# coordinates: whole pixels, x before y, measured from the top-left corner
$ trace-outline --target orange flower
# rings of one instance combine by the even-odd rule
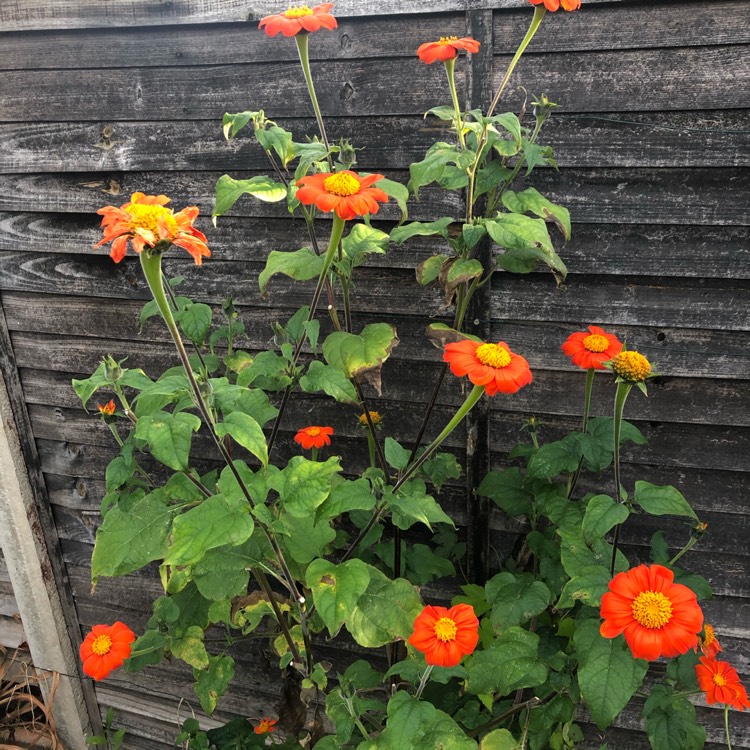
[[[312,448],[320,448],[331,444],[330,436],[334,434],[333,428],[328,426],[309,426],[299,430],[294,437],[294,441],[302,446],[303,449],[308,450]]]
[[[696,675],[700,689],[705,692],[707,703],[711,705],[718,702],[742,710],[750,707],[746,689],[742,684],[736,671],[729,663],[705,656],[700,658],[700,663],[695,667]]]
[[[600,614],[604,619],[600,629],[601,635],[606,638],[613,638],[624,632],[625,639],[634,657],[651,661],[663,656],[671,658],[683,654],[697,646],[698,640],[697,634],[702,628],[703,614],[694,591],[681,584],[674,584],[674,573],[664,566],[656,565],[642,565],[617,575],[609,583],[609,590],[602,598]]]
[[[547,10],[554,12],[558,10],[562,6],[563,9],[567,11],[572,11],[581,8],[581,0],[528,0],[534,5],[544,4]]]
[[[258,735],[273,732],[278,720],[274,719],[270,719],[270,717],[265,717],[260,720],[258,725],[254,727],[254,733]]]
[[[708,657],[715,657],[718,652],[722,651],[722,648],[718,640],[715,636],[715,632],[713,626],[706,623],[704,626],[702,635],[699,635],[699,645],[703,654]]]
[[[114,670],[120,667],[131,654],[131,644],[136,638],[135,634],[122,622],[118,621],[111,626],[100,624],[94,626],[81,645],[79,651],[83,664],[83,672],[95,680],[101,680],[105,678]]]
[[[110,400],[107,404],[103,405],[99,403],[97,403],[98,410],[102,416],[109,417],[113,416],[116,410],[116,406],[114,400]]]
[[[624,381],[633,383],[642,382],[651,374],[652,368],[650,363],[647,358],[636,351],[622,351],[613,358],[608,366],[611,367],[612,371]]]
[[[460,38],[456,36],[442,37],[436,42],[431,42],[420,45],[417,51],[418,58],[428,64],[432,63],[439,60],[444,62],[448,60],[455,59],[461,49],[474,54],[479,51],[480,43],[472,38],[468,37]]]
[[[286,38],[297,35],[316,31],[322,27],[331,30],[337,28],[337,20],[328,12],[333,8],[333,3],[325,3],[311,8],[306,5],[289,7],[285,12],[264,17],[259,24],[259,28],[264,28],[265,33],[272,37],[281,32]]]
[[[370,419],[375,427],[380,428],[382,422],[382,418],[379,412],[370,410],[369,413]],[[365,428],[369,427],[367,417],[364,413],[358,417],[358,421],[359,425]]]
[[[459,604],[449,609],[438,606],[426,606],[415,620],[413,633],[407,641],[424,655],[428,665],[451,667],[458,665],[463,657],[473,652],[477,645],[479,622],[472,607],[466,604]]]
[[[622,350],[623,344],[613,335],[596,326],[589,326],[589,333],[583,332],[577,332],[570,335],[562,345],[563,352],[571,358],[573,364],[584,369],[605,369],[603,363],[612,359]]]
[[[385,178],[383,174],[373,174],[363,177],[352,171],[343,170],[336,173],[322,173],[301,178],[296,184],[298,188],[296,196],[304,205],[316,205],[321,211],[328,212],[334,211],[342,220],[349,220],[357,216],[377,213],[379,209],[378,201],[387,202],[389,197],[382,189],[371,186],[376,182]]]
[[[458,377],[467,375],[473,384],[484,386],[488,395],[492,396],[499,392],[509,394],[517,392],[522,387],[532,382],[532,374],[525,358],[512,352],[506,342],[492,343],[479,343],[469,339],[447,344],[444,349],[443,360],[450,363],[451,372]]]
[[[119,208],[110,205],[96,211],[102,215],[103,239],[93,247],[97,248],[112,241],[110,255],[114,261],[119,263],[126,254],[129,238],[134,250],[139,253],[146,247],[153,248],[157,245],[176,245],[186,250],[194,259],[196,264],[200,265],[203,257],[210,257],[210,252],[205,235],[193,227],[193,223],[199,213],[199,209],[193,206],[187,207],[176,214],[164,206],[171,201],[165,195],[149,196],[140,192],[132,193],[130,202],[124,204]]]

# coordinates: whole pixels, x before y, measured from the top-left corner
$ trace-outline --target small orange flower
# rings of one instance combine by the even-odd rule
[[[705,692],[707,703],[711,705],[718,702],[732,707],[738,710],[743,710],[750,707],[746,689],[742,684],[736,671],[729,663],[705,656],[700,658],[700,663],[695,667],[696,675],[700,689]]]
[[[83,664],[83,672],[95,680],[101,680],[105,678],[114,670],[122,666],[124,662],[130,655],[132,642],[136,639],[135,635],[124,623],[117,621],[111,626],[100,624],[94,626],[81,645],[79,651]]]
[[[294,441],[302,446],[303,449],[308,450],[312,448],[320,448],[331,444],[330,436],[334,434],[333,428],[328,426],[309,426],[299,430],[294,437]]]
[[[363,177],[352,171],[343,170],[336,173],[322,173],[305,177],[296,182],[298,188],[296,196],[304,205],[316,205],[321,211],[328,212],[334,211],[342,220],[349,220],[357,216],[377,213],[379,209],[379,202],[388,202],[388,196],[382,189],[371,186],[376,182],[385,178],[383,174],[373,174]]]
[[[259,24],[259,28],[264,28],[265,33],[272,37],[280,32],[286,37],[317,31],[322,27],[329,30],[337,29],[337,20],[328,12],[333,8],[333,3],[325,3],[311,8],[306,5],[289,7],[285,12],[264,17]]]
[[[438,60],[444,62],[448,60],[455,59],[461,49],[473,54],[478,53],[481,43],[469,37],[459,38],[455,36],[448,37],[442,37],[436,42],[431,42],[420,45],[417,51],[418,58],[429,65]]]
[[[608,365],[616,375],[624,381],[632,383],[644,382],[651,374],[652,368],[648,359],[637,351],[622,351],[614,357]]]
[[[379,412],[370,410],[369,413],[370,419],[375,427],[379,428],[382,422],[382,418]],[[367,428],[368,424],[367,416],[363,412],[363,414],[359,416],[358,421],[360,426]]]
[[[584,369],[605,369],[603,363],[608,361],[621,352],[623,345],[614,335],[607,333],[598,326],[589,326],[589,332],[577,332],[570,335],[562,345],[563,352],[571,358],[573,364]]]
[[[116,409],[116,405],[114,400],[110,400],[107,404],[103,405],[99,403],[97,403],[98,410],[102,416],[106,417],[110,417],[114,415]]]
[[[716,638],[714,629],[712,625],[706,623],[704,625],[703,632],[698,638],[700,648],[703,654],[708,657],[715,657],[717,653],[723,650],[717,638]]]
[[[694,592],[684,585],[674,583],[674,573],[662,565],[642,565],[618,574],[609,583],[609,591],[603,595],[600,613],[604,620],[599,631],[604,638],[613,638],[624,632],[625,639],[634,657],[651,661],[663,656],[670,658],[683,654],[698,645],[698,633],[702,629],[703,615]]]
[[[458,665],[464,656],[472,653],[477,646],[479,622],[472,607],[466,604],[459,604],[449,609],[438,606],[426,606],[415,620],[413,633],[407,641],[424,655],[428,665],[450,667]]]
[[[259,735],[273,732],[278,720],[274,719],[270,719],[270,717],[265,717],[259,721],[258,725],[254,727],[254,733]]]
[[[210,253],[205,235],[194,227],[193,223],[199,213],[199,209],[193,206],[187,207],[176,214],[164,206],[171,201],[165,195],[149,196],[140,192],[132,193],[130,202],[124,204],[120,207],[106,206],[96,212],[102,215],[103,239],[93,246],[95,249],[112,241],[110,255],[117,264],[126,256],[128,239],[130,240],[135,251],[140,253],[147,247],[152,248],[161,243],[182,247],[193,257],[197,265],[201,265],[203,257],[209,257]]]
[[[557,11],[560,7],[567,11],[572,11],[581,8],[581,0],[528,0],[534,5],[544,4],[547,10],[553,12]]]
[[[444,349],[443,360],[449,363],[452,374],[460,377],[466,375],[473,384],[484,386],[488,395],[492,396],[499,392],[510,394],[517,392],[522,387],[532,382],[532,374],[525,358],[512,352],[506,342],[492,343],[479,343],[469,339],[460,341],[447,344]]]

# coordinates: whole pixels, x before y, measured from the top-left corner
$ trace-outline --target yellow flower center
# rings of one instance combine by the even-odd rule
[[[709,624],[704,624],[704,636],[702,640],[704,646],[708,647],[716,640],[714,628]]]
[[[382,422],[382,418],[380,414],[376,411],[370,411],[369,415],[373,425],[377,425]],[[360,425],[365,426],[368,424],[366,415],[362,414],[359,418]]]
[[[311,437],[316,437],[320,435],[321,431],[318,427],[311,427],[306,430],[307,435]]]
[[[444,617],[435,622],[434,631],[437,639],[443,642],[450,642],[456,639],[457,625],[451,618]]]
[[[313,15],[313,11],[306,5],[301,5],[303,6],[297,7],[293,6],[288,8],[283,15],[288,18],[296,18]]]
[[[716,685],[722,687],[726,685],[727,684],[727,680],[726,679],[723,675],[719,674],[714,674],[712,679]]]
[[[672,605],[668,597],[659,592],[649,591],[645,591],[638,595],[632,604],[632,614],[634,619],[642,626],[650,629],[659,629],[668,623],[672,617]]]
[[[458,36],[451,36],[447,37],[441,37],[439,41],[439,44],[444,45],[449,45],[458,40]]]
[[[158,237],[158,221],[162,219],[171,237],[175,237],[179,231],[177,223],[170,209],[160,205],[133,204],[124,209],[131,217],[131,230],[134,232],[139,229],[148,230]]]
[[[612,361],[612,370],[619,376],[625,380],[633,382],[644,381],[651,371],[651,366],[647,358],[635,351],[624,351],[617,355]]]
[[[358,179],[351,174],[345,173],[339,173],[331,175],[324,180],[324,187],[325,191],[342,197],[350,196],[359,192],[360,188],[360,183]]]
[[[583,344],[584,348],[591,352],[600,353],[606,351],[609,345],[609,342],[605,336],[595,334],[584,337]]]
[[[91,645],[91,648],[94,654],[101,656],[106,655],[111,650],[112,640],[110,636],[106,634],[96,636]]]
[[[480,362],[484,365],[498,369],[503,368],[509,365],[511,361],[510,353],[504,348],[496,344],[488,343],[484,343],[477,348],[476,355]]]

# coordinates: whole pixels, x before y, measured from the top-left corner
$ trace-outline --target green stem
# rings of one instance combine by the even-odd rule
[[[466,150],[466,146],[463,133],[463,126],[455,82],[454,72],[455,66],[455,58],[444,61],[445,68],[447,75],[456,118],[456,123],[458,134],[459,142],[462,150]]]
[[[595,368],[589,368],[587,372],[585,388],[584,408],[581,429],[581,433],[586,433],[590,411],[591,402],[595,372]],[[571,497],[581,473],[583,462],[582,456],[574,473],[569,480],[567,492],[567,498]]]
[[[328,154],[327,159],[332,172],[330,148],[315,90],[310,70],[308,46],[309,34],[297,34],[295,37],[300,61],[315,114],[316,119],[322,140]]]
[[[525,36],[511,61],[498,90],[495,95],[487,112],[486,118],[491,117],[510,78],[517,64],[539,27],[547,9],[542,5],[537,5],[535,9],[531,24]],[[469,179],[467,209],[467,223],[470,223],[473,215],[474,190],[476,175],[484,147],[487,141],[487,128],[485,125],[478,140],[476,153],[474,161],[469,171]]]
[[[463,404],[446,426],[427,448],[417,461],[411,464],[393,487],[394,494],[401,487],[432,454],[451,433],[458,425],[478,401],[485,392],[485,387],[475,385]]]
[[[420,698],[425,687],[433,670],[434,666],[432,665],[428,665],[420,680],[419,685],[415,693],[415,698],[418,699]]]
[[[313,462],[318,460],[317,459],[318,451],[317,447],[313,446],[311,452],[311,459]]]
[[[375,444],[373,435],[368,428],[367,434],[368,446],[369,458],[370,468],[376,468]]]
[[[698,542],[698,538],[694,537],[691,537],[687,544],[672,558],[668,564],[671,566],[673,565]]]
[[[237,481],[250,507],[254,508],[255,504],[223,442],[216,433],[214,423],[196,380],[164,290],[161,268],[161,253],[145,250],[140,253],[141,265],[152,295],[172,337],[193,393],[196,405],[222,457]],[[301,603],[305,601],[298,590],[277,542],[267,527],[261,524],[301,612]],[[301,658],[290,632],[286,630],[285,635],[291,651],[297,661],[301,662]],[[264,573],[255,570],[259,582],[263,579],[264,588],[271,591]],[[273,600],[272,607],[278,608]]]
[[[727,750],[732,750],[730,734],[729,727],[729,706],[725,704],[724,717],[724,722],[726,735],[727,745]]]
[[[622,502],[620,475],[620,440],[622,421],[625,403],[634,383],[624,382],[619,382],[617,388],[615,398],[613,440],[614,440],[613,451],[613,459],[615,494],[615,502],[618,503]],[[610,576],[614,575],[618,543],[621,524],[619,524],[615,527],[612,545],[612,555],[610,569]]]
[[[325,285],[327,275],[334,258],[336,250],[341,239],[346,222],[334,213],[330,240],[324,259],[324,263],[319,276],[308,313],[307,322],[311,322],[315,315],[322,291]],[[270,455],[278,434],[282,417],[284,413],[292,387],[290,384],[285,390],[268,442],[268,451]],[[295,364],[301,352],[304,336],[298,344],[293,356],[293,364]]]

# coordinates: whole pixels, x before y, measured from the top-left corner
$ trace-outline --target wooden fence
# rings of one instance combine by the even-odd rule
[[[717,595],[705,608],[741,673],[750,674],[750,549],[748,545],[750,474],[750,8],[746,0],[586,0],[580,12],[548,14],[504,97],[505,109],[520,110],[526,94],[546,93],[562,106],[545,129],[560,169],[535,172],[535,186],[572,211],[573,239],[561,252],[571,272],[563,287],[543,272],[521,277],[498,273],[473,311],[475,330],[494,340],[505,339],[529,358],[535,377],[533,386],[478,413],[449,443],[466,462],[466,478],[445,488],[442,497],[470,540],[470,570],[489,565],[515,541],[515,528],[467,493],[466,485],[490,466],[502,466],[524,420],[536,414],[550,438],[579,423],[583,384],[559,350],[568,333],[590,323],[602,324],[654,360],[663,375],[649,385],[649,399],[632,396],[626,412],[650,440],[625,455],[624,481],[637,476],[682,488],[711,532],[690,557],[690,567],[708,578]],[[266,170],[261,151],[248,137],[225,143],[220,125],[223,112],[259,108],[296,133],[313,133],[314,124],[293,43],[257,32],[257,19],[277,6],[243,0],[16,0],[0,5],[0,219],[0,355],[40,506],[51,510],[47,541],[59,559],[56,574],[68,602],[71,631],[118,619],[142,629],[161,586],[154,575],[140,574],[90,586],[90,558],[104,485],[102,472],[115,452],[107,428],[82,410],[69,381],[92,372],[105,352],[154,374],[174,359],[164,331],[153,321],[138,333],[138,314],[148,292],[132,257],[117,266],[90,246],[99,238],[97,208],[123,202],[134,190],[171,195],[175,206],[198,205],[209,216],[218,175],[251,176]],[[316,86],[332,139],[351,135],[361,147],[358,166],[406,182],[409,162],[419,159],[442,127],[422,113],[448,100],[442,66],[423,66],[414,55],[418,44],[449,34],[473,35],[484,52],[458,64],[460,97],[470,106],[486,106],[531,18],[527,0],[340,1],[338,32],[316,34],[310,42]],[[274,280],[268,301],[258,295],[256,280],[269,250],[299,248],[304,228],[277,205],[242,200],[215,230],[202,218],[214,255],[200,270],[179,256],[168,260],[168,271],[185,276],[188,295],[216,306],[232,292],[248,331],[250,350],[269,346],[272,323],[308,301],[309,289]],[[391,435],[408,441],[415,435],[424,394],[437,372],[439,354],[422,335],[427,316],[439,320],[441,299],[435,289],[416,286],[412,268],[435,247],[425,239],[395,249],[359,271],[353,304],[358,320],[395,319],[401,341],[384,371],[384,396],[374,400]],[[113,706],[132,750],[170,748],[179,724],[195,705],[188,668],[165,663],[136,675],[119,674],[95,687],[100,707]],[[247,645],[235,653],[237,679],[216,714],[271,714],[277,699],[272,667],[262,650]],[[301,399],[284,427],[280,450],[290,454],[295,419],[315,409],[316,422],[335,421],[341,452],[362,444],[353,416],[347,425],[312,398]],[[610,748],[648,748],[635,706],[606,733]],[[410,216],[430,220],[461,209],[444,194],[426,189]],[[625,538],[631,559],[647,559],[649,539],[659,525],[644,518]],[[446,387],[431,426],[434,432],[462,396],[458,382]],[[708,727],[710,750],[722,747],[721,711],[698,708]],[[736,748],[750,748],[750,721],[735,713]],[[323,650],[333,660],[347,659],[350,647],[340,639]],[[601,389],[593,410],[609,414],[612,392]],[[392,224],[397,211],[387,206],[376,218]],[[604,742],[590,726],[586,749]],[[668,540],[679,548],[682,530],[674,526]]]

